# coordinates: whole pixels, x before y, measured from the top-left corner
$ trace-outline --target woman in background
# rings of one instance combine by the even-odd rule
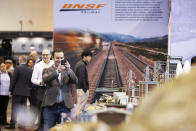
[[[9,89],[11,85],[11,73],[7,71],[5,63],[1,63],[0,66],[0,125],[8,125],[7,120],[7,109],[9,98]]]
[[[34,65],[34,63],[32,59],[28,59],[27,64],[29,68],[33,69]]]
[[[33,59],[28,59],[27,62],[28,67],[30,68],[33,73],[34,62]],[[28,97],[30,105],[32,104],[32,101],[31,96],[33,95],[30,95],[30,97]],[[33,88],[31,84],[31,90]],[[28,105],[28,104],[27,103],[27,105]]]

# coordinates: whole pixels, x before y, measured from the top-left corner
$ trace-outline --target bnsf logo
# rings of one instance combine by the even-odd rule
[[[101,9],[99,8],[104,7],[105,4],[64,4],[62,8],[63,9]]]

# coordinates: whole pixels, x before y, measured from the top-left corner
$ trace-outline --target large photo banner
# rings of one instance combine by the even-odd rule
[[[189,61],[190,61],[193,56],[196,56],[196,17],[195,13],[196,11],[195,4],[196,6],[196,1],[194,0],[185,0],[187,1],[181,0],[172,0],[171,3],[171,17],[170,21],[171,21],[170,43],[169,54],[172,56],[178,56],[182,57],[183,61],[183,64],[186,60]]]
[[[162,61],[166,60],[168,49],[168,0],[54,0],[54,48],[62,48],[65,52],[65,56],[71,65],[71,68],[74,69],[75,65],[81,58],[80,56],[82,51],[90,49],[93,54],[92,61],[87,65],[90,88],[90,96],[89,101],[93,100],[95,96],[94,92],[109,92],[111,91],[106,89],[116,89],[129,86],[130,78],[130,70],[132,73],[132,83],[135,86],[145,79],[145,73],[147,65],[153,71],[154,61]]]

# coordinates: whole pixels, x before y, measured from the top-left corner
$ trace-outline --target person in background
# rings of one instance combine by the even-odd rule
[[[195,68],[196,64],[196,56],[194,57],[192,57],[190,62],[190,60],[186,60],[184,63],[183,68],[183,74],[186,74],[190,72],[192,68]]]
[[[15,125],[17,120],[17,115],[20,109],[24,109],[26,112],[27,106],[27,99],[30,95],[31,81],[32,70],[27,66],[27,56],[23,55],[22,55],[20,56],[19,57],[19,61],[18,59],[19,64],[15,69],[13,75],[12,82],[11,86],[9,90],[9,94],[10,98],[12,95],[12,112],[11,117],[10,126],[5,129],[15,129]]]
[[[73,108],[73,104],[71,90],[71,86],[72,84],[76,84],[78,80],[75,74],[70,68],[70,64],[66,61],[62,62],[63,59],[64,61],[64,54],[63,50],[56,48],[53,53],[54,64],[52,67],[44,69],[43,72],[43,81],[46,85],[46,91],[45,96],[43,100],[43,109],[44,127],[44,131],[48,131],[51,127],[55,126],[56,123],[60,123],[61,121],[61,113],[63,113],[70,114],[70,110]]]
[[[10,59],[6,59],[8,60],[5,60],[6,67],[8,72],[10,72],[13,76],[14,69],[13,65],[13,61]]]
[[[32,59],[28,59],[27,64],[29,68],[33,69],[34,65],[34,61]]]
[[[27,62],[28,67],[31,69],[31,73],[32,75],[34,65],[34,61],[32,59],[28,59]],[[30,92],[29,101],[31,106],[32,101],[31,98],[31,96],[33,86],[31,82]]]
[[[42,60],[38,58],[40,57],[39,56],[37,52],[35,51],[31,51],[29,55],[30,59],[32,59],[35,65],[36,64],[38,63]]]
[[[1,63],[0,66],[0,125],[8,125],[7,120],[7,109],[9,98],[9,89],[11,85],[11,77],[12,77],[11,73],[7,71],[5,63]]]
[[[75,118],[81,114],[82,112],[82,111],[87,103],[89,95],[89,89],[88,74],[87,69],[86,67],[88,62],[89,64],[90,60],[91,62],[92,54],[90,50],[87,50],[82,52],[81,57],[82,59],[80,61],[79,60],[75,66],[75,72],[78,79],[78,83],[76,84],[77,92],[77,101],[76,108],[74,116]]]
[[[32,76],[31,79],[31,81],[33,85],[31,91],[31,108],[34,112],[35,113],[35,117],[33,121],[33,124],[35,124],[36,119],[38,116],[38,129],[41,129],[43,125],[42,125],[43,123],[41,106],[45,90],[45,87],[43,83],[42,76],[43,69],[51,67],[54,63],[54,61],[49,59],[51,58],[51,54],[49,50],[46,49],[42,51],[42,61],[41,61],[37,63],[35,61],[35,63]],[[33,54],[36,54],[35,51]],[[35,60],[38,61],[38,60],[39,59]],[[32,53],[30,54],[32,55]],[[34,55],[36,56],[38,55]]]
[[[191,63],[191,67],[193,68],[194,67],[195,69],[196,65],[196,56],[194,56],[193,58],[192,56]]]

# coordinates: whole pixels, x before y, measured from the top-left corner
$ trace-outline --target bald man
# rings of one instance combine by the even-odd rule
[[[42,79],[42,72],[44,68],[48,68],[54,64],[54,63],[51,59],[50,61],[51,55],[51,54],[49,50],[46,49],[42,51],[42,61],[39,62],[39,63],[35,65],[32,76],[31,81],[32,83],[38,86],[43,86]]]
[[[29,55],[29,56],[33,61],[35,64],[39,63],[41,60],[40,61],[39,56],[37,52],[35,51],[31,51]]]
[[[45,87],[44,87],[42,79],[42,75],[43,69],[51,67],[54,63],[51,59],[50,61],[51,55],[51,54],[49,50],[46,49],[42,51],[42,61],[38,62],[40,63],[35,64],[32,76],[31,81],[33,84],[31,96],[31,108],[39,119],[39,115],[41,111],[41,106],[44,94]],[[34,122],[35,122],[36,118],[35,116]],[[32,123],[34,124],[36,123]]]

